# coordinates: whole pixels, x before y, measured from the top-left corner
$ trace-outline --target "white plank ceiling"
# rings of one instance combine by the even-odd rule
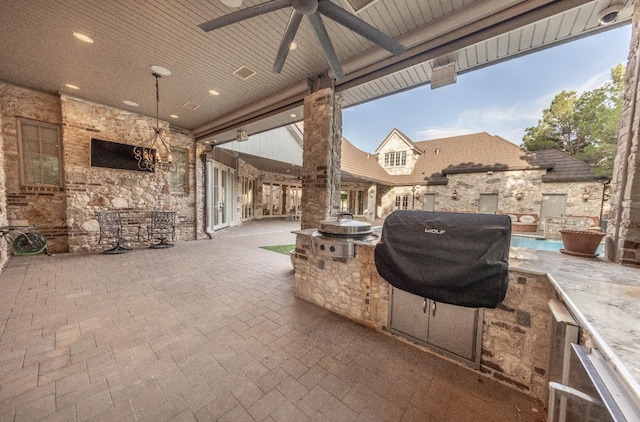
[[[405,45],[408,50],[398,58],[325,17],[324,22],[346,76],[340,81],[332,80],[325,57],[309,24],[304,19],[295,38],[298,48],[290,52],[280,75],[272,73],[271,68],[291,11],[289,7],[206,33],[196,25],[235,11],[216,0],[82,0],[2,0],[0,17],[0,81],[53,93],[60,93],[150,116],[155,116],[155,81],[151,74],[150,65],[162,65],[173,73],[160,79],[160,118],[176,126],[192,130],[199,140],[225,141],[233,138],[236,131],[242,129],[252,134],[302,119],[301,100],[315,87],[332,85],[343,95],[345,107],[429,83],[434,67],[454,62],[461,73],[629,22],[632,8],[629,0],[613,25],[605,27],[598,22],[598,12],[619,1],[607,0],[373,0],[330,0],[349,11],[360,10],[357,16]],[[252,69],[256,74],[244,81],[233,73],[242,66]],[[93,44],[81,43],[71,35],[75,32],[86,34],[94,40]],[[240,9],[267,2],[263,0],[244,0]],[[182,106],[187,102],[199,105],[194,111]],[[140,107],[125,106],[124,100],[135,101]],[[80,90],[70,90],[65,84],[77,85]],[[208,90],[216,90],[221,94],[213,97]]]

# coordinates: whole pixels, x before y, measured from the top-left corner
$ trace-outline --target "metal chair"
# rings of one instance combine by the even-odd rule
[[[170,211],[152,211],[151,219],[151,223],[148,229],[148,239],[156,238],[159,242],[150,246],[153,249],[173,247],[175,245],[167,242],[167,238],[170,237],[171,241],[175,241],[175,224],[176,212]]]
[[[120,215],[118,211],[99,211],[97,213],[100,231],[98,244],[101,244],[103,239],[115,239],[115,243],[114,247],[102,252],[106,254],[119,254],[129,252],[133,249],[127,248],[122,244],[122,225]]]

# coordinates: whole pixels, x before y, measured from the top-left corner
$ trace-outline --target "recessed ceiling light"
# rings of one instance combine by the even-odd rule
[[[293,113],[289,115],[291,116],[290,117],[294,118],[298,116],[294,113]]]
[[[128,100],[124,100],[123,103],[129,106],[136,107],[140,106],[139,105],[138,103]]]
[[[153,72],[163,76],[167,76],[171,75],[171,71],[161,66],[157,65],[153,65],[151,66],[150,67]]]
[[[170,117],[176,119],[180,118],[179,117],[178,115],[172,114],[171,113]]]
[[[75,90],[79,90],[79,87],[75,85],[71,84],[65,84],[65,86],[71,89]]]
[[[90,44],[94,42],[93,39],[86,35],[76,32],[75,33],[74,31],[73,36],[82,41]]]
[[[220,95],[218,91],[214,90],[210,90],[208,91],[211,95],[216,96]]]
[[[292,41],[289,47],[290,50],[296,50],[297,48],[297,43],[294,41]]]

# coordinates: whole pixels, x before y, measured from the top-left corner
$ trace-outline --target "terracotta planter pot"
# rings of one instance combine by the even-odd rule
[[[588,256],[597,256],[596,251],[602,239],[605,235],[605,233],[588,231],[570,230],[560,230],[562,240],[564,247],[563,251],[569,254],[574,254]]]

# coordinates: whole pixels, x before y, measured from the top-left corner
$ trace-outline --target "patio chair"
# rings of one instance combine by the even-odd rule
[[[148,228],[148,239],[150,240],[154,238],[160,241],[156,244],[152,244],[150,248],[154,249],[174,247],[174,244],[168,243],[166,239],[170,237],[171,241],[175,241],[175,222],[176,212],[172,211],[152,211],[151,222],[150,226]]]
[[[122,234],[123,233],[120,215],[118,211],[99,211],[97,213],[100,231],[98,244],[100,245],[102,241],[110,239],[115,240],[115,245],[110,249],[102,252],[106,254],[119,254],[131,251],[133,249],[124,247],[123,243]]]

